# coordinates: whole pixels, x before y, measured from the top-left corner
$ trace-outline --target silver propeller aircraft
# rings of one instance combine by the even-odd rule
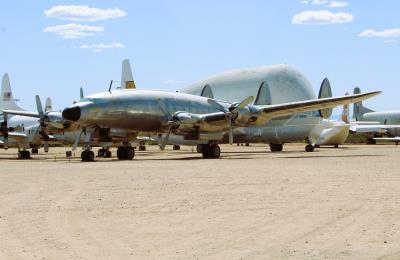
[[[377,139],[378,140],[394,141],[398,145],[400,136],[400,110],[387,111],[383,111],[377,112],[364,106],[362,102],[358,102],[354,104],[353,111],[353,118],[355,121],[353,125],[350,129],[352,132],[367,135],[367,144],[375,144]],[[354,94],[358,94],[361,93],[361,89],[357,87],[354,90]]]
[[[63,110],[62,115],[65,119],[79,124],[89,136],[96,130],[107,132],[111,128],[123,129],[132,131],[159,134],[165,134],[160,145],[163,149],[167,143],[171,133],[182,136],[186,140],[198,140],[208,142],[203,146],[202,153],[204,158],[220,158],[220,148],[218,144],[223,138],[225,132],[227,131],[229,136],[229,143],[233,142],[233,131],[235,127],[249,127],[262,125],[274,118],[291,115],[303,112],[330,108],[363,100],[379,94],[381,92],[375,92],[332,98],[325,98],[268,105],[252,105],[253,97],[248,97],[239,102],[231,103],[200,96],[196,96],[188,94],[157,91],[137,90],[124,89],[95,94],[85,98]],[[129,146],[120,146],[117,153],[119,158],[133,159],[135,150]],[[91,161],[93,157],[90,143],[82,153],[82,160]]]

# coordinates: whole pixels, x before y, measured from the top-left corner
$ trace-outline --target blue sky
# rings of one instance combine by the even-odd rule
[[[194,82],[226,70],[284,63],[293,65],[308,77],[316,91],[324,77],[330,78],[334,95],[341,95],[359,85],[364,90],[384,90],[382,95],[365,103],[373,109],[400,109],[398,102],[399,87],[397,81],[400,64],[400,2],[387,0],[379,1],[278,0],[274,1],[256,0],[247,1],[231,0],[214,1],[210,0],[194,1],[175,0],[125,1],[110,0],[96,1],[4,1],[0,10],[0,73],[9,72],[15,97],[21,100],[19,104],[28,109],[35,109],[34,95],[38,94],[43,98],[51,96],[56,107],[61,109],[79,97],[79,86],[84,86],[85,94],[107,90],[110,79],[119,80],[121,59],[130,58],[136,85],[141,89],[178,90]]]

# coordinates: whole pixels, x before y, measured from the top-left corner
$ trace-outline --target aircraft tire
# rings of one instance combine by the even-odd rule
[[[38,148],[32,148],[31,151],[32,154],[38,154]]]
[[[199,144],[196,146],[196,149],[197,153],[202,153],[205,145]]]
[[[376,144],[376,140],[375,140],[372,138],[367,138],[367,144],[371,145],[375,145]]]
[[[139,151],[145,151],[146,150],[146,146],[142,145],[139,146]]]
[[[221,151],[219,145],[212,145],[210,148],[211,159],[212,158],[220,158],[220,155]]]
[[[283,150],[283,144],[272,144],[271,142],[270,147],[270,151],[273,152],[282,152]]]
[[[178,145],[173,145],[173,150],[180,150],[180,146]]]
[[[305,151],[308,152],[314,152],[315,147],[313,145],[309,144],[305,146]]]
[[[31,154],[30,152],[25,150],[26,151],[19,151],[18,158],[21,159],[29,159],[31,158]]]
[[[211,150],[209,145],[203,145],[202,147],[202,151],[201,151],[204,159],[205,158],[210,158],[210,152],[211,154],[210,150]]]
[[[135,155],[135,151],[134,151],[133,147],[127,146],[122,146],[124,147],[119,147],[117,151],[117,156],[119,160],[131,160],[133,159]]]
[[[85,162],[93,162],[94,160],[94,158],[95,156],[93,151],[89,151],[85,150],[86,151],[82,151],[81,156],[81,160]]]

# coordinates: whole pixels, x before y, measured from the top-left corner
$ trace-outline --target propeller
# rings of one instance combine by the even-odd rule
[[[44,141],[44,148],[45,152],[48,152],[49,148],[49,142],[48,144],[49,138],[49,137],[47,133],[47,129],[48,123],[49,120],[47,116],[44,112],[41,100],[38,94],[35,96],[37,109],[39,116],[39,123],[41,128],[39,132],[39,133],[42,137]]]
[[[8,127],[8,115],[5,113],[3,113],[3,122],[1,122],[0,128],[0,132],[1,132],[4,138],[4,148],[7,149],[8,149],[8,133],[10,129]]]
[[[244,108],[252,102],[254,98],[253,96],[249,96],[242,101],[233,103],[228,107],[224,106],[214,99],[207,99],[208,103],[216,109],[222,112],[224,112],[228,120],[229,128],[229,144],[232,145],[233,143],[233,124],[236,119],[238,116],[239,110]]]

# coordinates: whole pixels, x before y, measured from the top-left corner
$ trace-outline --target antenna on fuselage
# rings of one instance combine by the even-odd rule
[[[111,89],[113,82],[113,81],[112,79],[109,86],[109,90],[108,90],[111,94]]]

